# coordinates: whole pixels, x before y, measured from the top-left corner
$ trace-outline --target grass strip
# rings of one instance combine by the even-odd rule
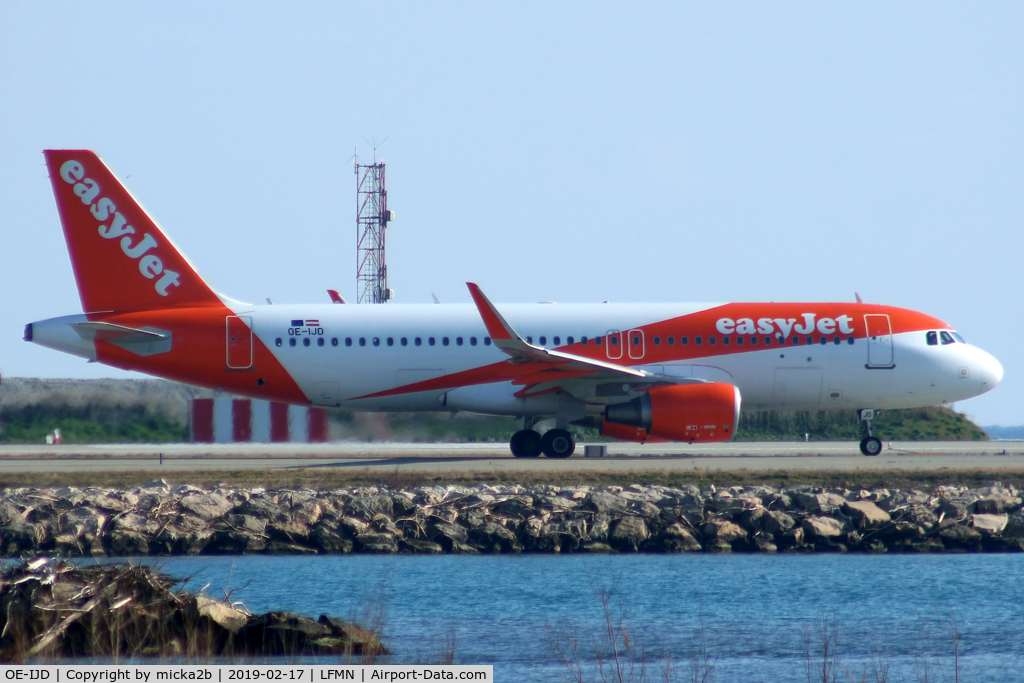
[[[943,485],[978,487],[998,482],[1024,489],[1024,468],[912,470],[786,470],[776,469],[727,471],[700,469],[554,472],[504,471],[421,472],[397,468],[388,471],[361,469],[296,468],[292,469],[171,472],[158,470],[121,472],[0,473],[0,487],[92,486],[129,489],[160,478],[173,485],[186,484],[208,488],[213,486],[282,488],[305,487],[320,490],[348,487],[382,485],[397,488],[458,485],[471,486],[478,484],[535,486],[540,485],[570,486],[657,485],[676,487],[690,485],[724,487],[766,485],[776,487],[809,486],[856,489],[889,488],[930,490]]]

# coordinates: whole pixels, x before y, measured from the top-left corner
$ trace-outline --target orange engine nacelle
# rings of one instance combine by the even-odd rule
[[[601,431],[603,435],[631,441],[659,441],[720,442],[732,440],[738,425],[740,409],[740,392],[734,385],[722,383],[708,383],[652,387],[631,401],[610,405],[606,408]]]

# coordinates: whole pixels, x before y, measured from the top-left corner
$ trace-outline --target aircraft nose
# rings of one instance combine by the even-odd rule
[[[985,392],[994,388],[1003,380],[1004,371],[1003,367],[999,361],[989,353],[982,351],[977,363],[978,369],[978,376]]]

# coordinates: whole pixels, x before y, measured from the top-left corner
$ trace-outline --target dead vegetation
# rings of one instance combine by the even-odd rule
[[[83,566],[40,558],[5,568],[0,576],[0,662],[19,662],[81,657],[106,657],[111,659],[172,657],[189,661],[204,661],[214,657],[289,656],[312,654],[337,654],[347,657],[361,656],[365,662],[387,652],[375,632],[322,614],[318,620],[283,612],[252,615],[240,605],[202,595],[172,590],[181,582],[146,567],[121,564]]]

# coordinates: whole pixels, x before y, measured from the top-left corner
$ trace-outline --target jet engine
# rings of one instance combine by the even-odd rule
[[[630,401],[607,406],[602,424],[601,433],[614,438],[643,442],[648,441],[721,442],[732,440],[738,425],[741,400],[738,387],[725,383],[707,383],[651,387]]]

